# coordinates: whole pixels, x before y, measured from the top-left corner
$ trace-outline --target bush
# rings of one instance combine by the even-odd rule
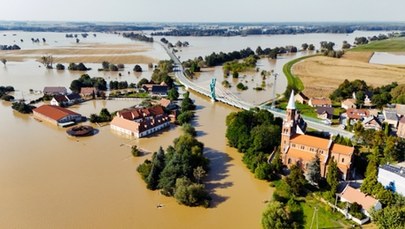
[[[136,72],[142,72],[142,69],[140,65],[135,65],[134,69],[132,69]]]
[[[238,83],[237,86],[238,89],[241,90],[246,90],[249,88],[242,83]]]
[[[134,157],[137,157],[142,155],[141,151],[138,149],[136,145],[135,145],[131,147],[131,152]]]
[[[56,65],[56,69],[59,70],[65,70],[65,66],[59,63]]]

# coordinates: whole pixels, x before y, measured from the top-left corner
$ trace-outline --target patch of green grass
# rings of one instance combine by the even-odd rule
[[[287,63],[283,66],[283,72],[285,75],[288,81],[288,85],[299,90],[300,91],[304,90],[304,86],[302,81],[296,76],[292,73],[292,66],[297,63],[305,59],[315,56],[316,55],[308,55],[310,56],[306,56],[295,59]]]
[[[348,226],[346,221],[342,217],[339,213],[332,212],[331,208],[315,199],[310,197],[305,197],[305,201],[301,201],[300,204],[303,209],[305,223],[304,228],[311,228],[311,224],[315,209],[315,207],[318,209],[317,214],[317,218],[315,217],[313,226],[312,228],[316,228],[316,224],[318,221],[319,228],[345,228]]]
[[[402,38],[394,38],[385,40],[377,41],[370,42],[370,43],[365,45],[361,45],[350,50],[353,51],[364,51],[385,52],[401,52],[405,51],[405,37],[400,37]]]
[[[306,104],[302,104],[297,102],[295,105],[296,105],[296,109],[301,112],[302,115],[313,118],[317,118],[317,116],[316,109]],[[287,104],[287,102],[282,102],[279,104],[279,108],[285,110],[286,110]]]

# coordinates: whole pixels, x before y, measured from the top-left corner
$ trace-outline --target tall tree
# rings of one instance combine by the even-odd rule
[[[313,160],[311,160],[308,166],[308,171],[306,175],[307,179],[311,184],[315,184],[318,185],[320,180],[321,175],[320,166],[320,159],[317,153],[315,157]]]
[[[335,193],[337,192],[337,188],[339,181],[339,172],[336,161],[332,159],[332,160],[329,166],[328,167],[326,179],[329,187],[329,199],[334,199],[335,197]]]
[[[304,185],[305,187],[306,182],[302,169],[297,165],[292,165],[290,169],[290,173],[286,179],[286,183],[289,185],[292,192],[295,196],[301,196],[303,193],[304,195]]]
[[[280,202],[276,201],[271,201],[266,208],[267,209],[263,212],[262,219],[262,227],[265,229],[282,229],[291,228],[290,221],[290,215],[288,211],[285,208],[284,204]]]

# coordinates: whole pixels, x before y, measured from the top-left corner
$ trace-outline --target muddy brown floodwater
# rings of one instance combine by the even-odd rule
[[[194,124],[198,133],[198,139],[205,144],[205,154],[210,160],[211,169],[207,178],[207,186],[213,199],[211,208],[192,208],[179,205],[174,199],[163,196],[157,191],[147,190],[144,182],[136,171],[137,166],[152,155],[150,154],[137,158],[132,157],[129,146],[136,144],[141,148],[153,152],[161,146],[165,148],[180,134],[180,128],[173,126],[169,129],[150,137],[141,139],[130,139],[113,133],[108,126],[98,127],[99,133],[91,137],[79,138],[69,137],[64,129],[36,120],[30,115],[22,115],[13,111],[8,103],[0,101],[0,228],[177,228],[260,228],[261,213],[265,207],[264,201],[271,199],[272,191],[267,182],[257,180],[241,161],[242,155],[234,149],[227,146],[225,135],[225,118],[229,113],[238,110],[220,103],[213,103],[208,99],[192,93],[191,97],[197,105],[196,118]],[[6,67],[0,66],[0,85],[5,86],[12,85],[18,90],[14,94],[17,98],[34,99],[40,95],[30,93],[29,89],[40,90],[45,86],[68,86],[73,79],[77,79],[83,73],[66,71],[46,70],[37,66],[41,65],[31,60],[24,62],[8,62]],[[195,57],[194,52],[204,56],[221,47],[226,51],[258,45],[266,46],[288,45],[327,39],[320,35],[292,36],[253,36],[241,41],[241,37],[229,38],[190,38],[191,48],[182,50],[182,58]],[[48,49],[54,47],[65,47],[75,45],[61,33],[26,33],[18,32],[16,38],[2,35],[2,42],[6,44],[17,43],[24,49]],[[135,105],[136,101],[91,101],[71,108],[87,117],[92,113],[97,113],[104,107],[112,111]],[[126,80],[130,83],[137,83],[142,77],[150,78],[152,72],[145,64],[141,66],[147,71],[140,74],[131,73],[133,66],[128,65],[125,72],[131,71],[121,77],[115,73],[96,72],[100,64],[88,64],[94,70],[87,72],[92,76],[105,77],[107,81],[114,80]],[[82,39],[85,45],[129,44],[128,40],[109,34],[97,34],[97,37]],[[156,59],[169,59],[159,45],[152,44],[149,51],[139,53]],[[49,42],[45,44],[34,44],[26,41],[37,37],[45,37]],[[262,62],[263,67],[278,69],[273,63]],[[203,84],[212,76],[203,76],[196,80]],[[215,39],[229,41],[223,48]],[[341,40],[348,38],[344,35],[336,35]],[[256,92],[245,97],[257,97]],[[278,39],[281,43],[269,42]],[[17,39],[25,39],[20,44]],[[213,48],[205,49],[206,45]],[[262,93],[270,95],[269,91]],[[160,203],[163,207],[157,208]]]
[[[161,145],[167,147],[180,133],[180,128],[175,127],[151,137],[142,139],[128,139],[112,132],[108,126],[101,127],[97,135],[85,138],[73,138],[68,136],[63,129],[35,120],[32,116],[19,114],[13,111],[8,103],[0,104],[0,147],[0,224],[0,228],[260,228],[261,213],[265,205],[263,201],[269,199],[272,191],[267,183],[255,179],[241,162],[241,154],[226,146],[225,131],[225,116],[235,110],[219,103],[213,104],[208,100],[197,95],[191,95],[198,105],[197,116],[195,123],[199,138],[205,145],[205,155],[211,160],[211,170],[207,179],[207,186],[213,196],[212,208],[192,208],[179,205],[173,198],[164,197],[157,191],[149,191],[136,171],[137,166],[151,154],[138,158],[132,158],[128,145],[134,144],[149,151],[156,151]],[[133,102],[123,101],[91,101],[72,109],[87,115],[104,107],[112,110],[131,106]],[[157,204],[163,204],[164,208],[156,208]]]

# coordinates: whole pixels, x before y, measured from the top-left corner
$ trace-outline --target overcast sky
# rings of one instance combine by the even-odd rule
[[[100,0],[0,0],[0,20],[38,20],[67,21],[85,21],[158,22],[280,22],[341,21],[398,21],[405,22],[405,0],[112,0],[108,1]]]

